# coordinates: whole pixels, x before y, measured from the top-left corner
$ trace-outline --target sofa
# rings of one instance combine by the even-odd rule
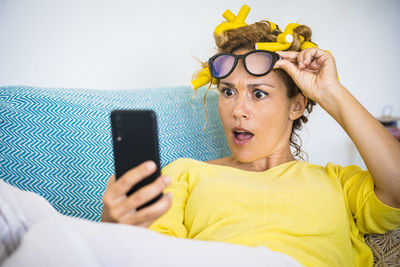
[[[96,221],[100,220],[102,208],[102,195],[105,189],[107,180],[114,171],[110,122],[110,112],[115,109],[152,109],[157,113],[161,160],[161,167],[178,158],[187,157],[205,161],[230,155],[218,115],[217,104],[218,93],[211,89],[204,101],[205,88],[200,88],[196,95],[191,88],[186,86],[176,87],[129,90],[104,90],[73,88],[46,88],[26,86],[5,86],[0,88],[0,179],[21,189],[34,192],[44,197],[62,214]],[[400,266],[400,229],[381,235],[367,235],[365,239],[373,251],[375,259],[375,266]],[[206,101],[207,109],[203,108]]]

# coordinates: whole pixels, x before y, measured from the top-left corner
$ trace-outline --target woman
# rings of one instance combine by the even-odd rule
[[[202,162],[190,159],[179,159],[166,166],[157,180],[128,197],[124,195],[132,186],[156,170],[153,162],[147,162],[128,172],[117,181],[112,176],[104,196],[103,221],[114,222],[142,226],[164,234],[183,238],[218,241],[251,246],[263,246],[288,255],[305,266],[370,266],[374,263],[371,251],[364,241],[363,235],[369,233],[381,233],[398,228],[400,221],[400,145],[389,133],[350,93],[338,80],[334,57],[329,53],[316,47],[300,50],[302,42],[311,40],[311,29],[303,25],[294,29],[294,40],[288,51],[278,51],[279,58],[274,52],[254,52],[255,44],[261,42],[275,42],[280,30],[271,28],[271,24],[266,21],[227,30],[215,40],[220,53],[209,60],[211,73],[218,81],[219,98],[218,107],[220,117],[232,156],[208,162]],[[324,167],[296,160],[301,157],[301,150],[296,141],[296,132],[307,119],[304,115],[305,110],[310,112],[316,102],[331,115],[347,133],[356,145],[368,169],[364,171],[356,166],[341,167],[330,163]],[[158,195],[161,191],[173,193],[166,194],[156,203],[137,212],[136,208]],[[270,55],[269,69],[260,71],[267,63],[263,62],[263,53]],[[292,155],[291,144],[296,151]],[[223,55],[231,59],[222,60]]]

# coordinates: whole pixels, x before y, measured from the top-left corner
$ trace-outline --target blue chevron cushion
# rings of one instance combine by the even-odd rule
[[[109,91],[85,89],[41,88],[21,86],[0,87],[0,178],[21,189],[35,192],[43,196],[60,212],[67,215],[94,220],[100,220],[102,205],[102,195],[105,189],[107,179],[114,171],[109,113],[114,109],[153,109],[157,113],[158,119],[161,160],[162,167],[179,157],[188,157],[204,161],[226,156],[229,152],[217,111],[217,92],[209,91],[207,98],[207,111],[208,117],[205,132],[203,132],[206,115],[203,103],[204,87],[194,98],[192,89],[188,87],[145,89],[124,91],[118,90]]]

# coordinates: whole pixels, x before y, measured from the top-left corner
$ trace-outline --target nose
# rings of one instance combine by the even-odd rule
[[[248,119],[250,118],[250,114],[248,109],[246,101],[244,98],[245,97],[238,97],[238,98],[233,107],[232,113],[232,117],[238,119]]]

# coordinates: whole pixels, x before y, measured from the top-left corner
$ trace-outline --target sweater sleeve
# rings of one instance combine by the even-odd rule
[[[164,167],[161,172],[162,174],[170,177],[171,181],[170,185],[164,189],[163,193],[172,192],[172,203],[169,210],[154,221],[149,227],[151,230],[171,236],[183,238],[187,238],[188,232],[184,224],[185,211],[187,200],[189,196],[188,181],[187,164],[185,164],[183,159],[179,159]]]
[[[370,173],[354,165],[343,167],[336,165],[330,165],[339,179],[342,186],[345,198],[358,228],[363,234],[382,234],[389,230],[393,230],[398,228],[400,224],[400,209],[388,206],[378,199],[375,193],[374,188],[375,188],[374,181]]]

